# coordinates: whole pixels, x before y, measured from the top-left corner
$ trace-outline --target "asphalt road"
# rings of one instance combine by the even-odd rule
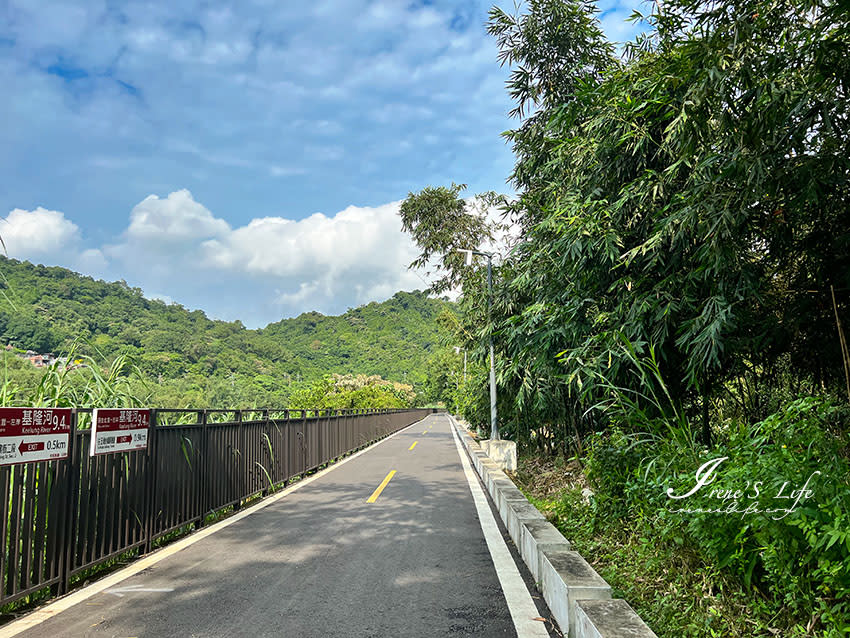
[[[139,573],[17,635],[28,638],[96,636],[124,637],[211,636],[339,637],[430,636],[517,636],[483,533],[446,415],[432,415],[272,504],[216,532]],[[393,469],[395,473],[372,503],[368,501]],[[536,591],[531,590],[542,616],[549,616]]]

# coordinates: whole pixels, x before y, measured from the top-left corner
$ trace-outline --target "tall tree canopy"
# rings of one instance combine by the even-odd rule
[[[652,29],[617,55],[601,31],[593,4],[576,0],[532,0],[514,15],[492,8],[488,28],[499,44],[501,62],[513,68],[506,87],[515,101],[516,128],[505,133],[517,157],[511,179],[518,193],[505,209],[522,230],[521,243],[499,267],[494,320],[501,382],[517,425],[533,420],[578,429],[611,385],[627,386],[634,380],[633,358],[654,351],[674,402],[707,416],[710,403],[720,398],[737,403],[748,417],[764,416],[764,389],[781,385],[829,390],[845,386],[835,315],[846,325],[850,283],[850,55],[849,14],[840,2],[821,0],[737,0],[731,3],[676,0],[657,4],[646,20]],[[484,305],[480,278],[464,282],[470,347],[479,342]],[[455,247],[454,221],[444,225],[438,242],[422,243],[424,256]]]

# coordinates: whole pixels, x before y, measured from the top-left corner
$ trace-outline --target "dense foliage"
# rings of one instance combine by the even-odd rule
[[[636,393],[618,389],[606,407],[610,427],[584,438],[587,477],[594,490],[592,530],[599,532],[627,525],[632,535],[694,555],[720,577],[735,579],[750,596],[748,604],[763,617],[740,636],[770,636],[776,626],[785,627],[781,635],[843,636],[850,624],[850,492],[847,488],[850,469],[846,431],[850,413],[847,402],[812,396],[786,402],[766,419],[753,423],[740,419],[728,420],[711,449],[697,443],[685,414],[675,411],[663,394],[639,400]],[[712,483],[683,500],[670,500],[667,490],[681,496],[694,486],[696,468],[713,459],[723,459]],[[665,629],[666,635],[711,635],[676,627],[681,619],[676,617]],[[658,373],[657,363],[640,360],[635,367],[650,376]],[[644,410],[643,404],[659,401],[654,410]],[[644,388],[653,386],[646,378]]]
[[[556,393],[546,409],[560,406],[558,420],[578,419],[597,397],[593,387],[601,377],[626,386],[632,374],[619,346],[624,337],[642,351],[653,345],[672,393],[687,409],[703,412],[712,401],[735,400],[744,418],[763,418],[773,406],[762,404],[768,387],[788,384],[787,370],[793,370],[794,390],[839,389],[844,380],[831,291],[835,288],[839,313],[846,318],[850,277],[850,227],[847,210],[850,181],[850,124],[848,106],[847,16],[835,3],[800,2],[666,3],[650,19],[656,31],[629,50],[626,60],[613,59],[586,6],[567,29],[554,29],[562,2],[532,2],[530,14],[515,18],[494,9],[490,26],[506,56],[537,79],[529,84],[521,73],[510,86],[519,103],[534,102],[536,114],[510,135],[518,158],[513,178],[521,195],[509,211],[524,229],[523,241],[506,262],[500,299],[504,379],[517,385],[521,401],[534,395],[539,384],[564,381],[574,390],[571,401]],[[553,49],[567,64],[551,72]],[[743,394],[729,386],[747,385]],[[553,31],[558,39],[539,37]]]
[[[300,409],[323,409],[328,408],[341,409],[409,408],[413,406],[416,396],[411,385],[384,380],[379,375],[344,375],[332,374],[294,392],[289,403],[289,408]]]
[[[278,322],[259,330],[248,330],[240,323],[211,320],[201,311],[145,298],[140,290],[119,282],[106,284],[61,268],[45,267],[0,257],[0,336],[17,349],[66,354],[71,348],[107,369],[118,356],[137,368],[136,383],[147,379],[147,387],[137,391],[161,407],[286,406],[292,392],[331,373],[376,375],[411,386],[424,393],[427,360],[441,348],[436,317],[452,305],[419,292],[400,292],[387,301],[354,308],[340,316],[326,316],[313,312]],[[31,390],[39,383],[40,374],[7,356],[6,372],[21,388]]]
[[[850,306],[850,14],[842,3],[831,0],[672,1],[654,4],[648,34],[627,45],[620,56],[602,32],[593,5],[576,0],[529,0],[514,15],[492,8],[488,27],[512,72],[507,86],[520,124],[505,134],[517,157],[512,179],[518,195],[504,204],[505,215],[520,232],[495,271],[493,316],[489,318],[482,268],[464,269],[458,262],[441,262],[463,289],[458,336],[483,370],[488,333],[496,339],[501,432],[529,448],[588,458],[600,497],[612,506],[600,515],[610,521],[645,514],[662,539],[678,538],[790,614],[788,630],[838,635],[850,626],[850,540],[839,531],[847,524],[848,436],[846,404],[850,396],[850,357],[843,332]],[[683,533],[655,518],[665,498],[661,483],[694,473],[701,457],[727,455],[736,463],[727,480],[791,481],[815,467],[821,472],[813,508],[775,524],[721,517],[694,519]],[[455,191],[455,203],[446,200],[416,218],[422,252],[459,243],[428,229],[439,228],[439,218],[463,209]],[[486,376],[467,383],[478,390],[459,406],[476,426],[486,423]],[[432,190],[408,196],[411,209],[419,211]]]

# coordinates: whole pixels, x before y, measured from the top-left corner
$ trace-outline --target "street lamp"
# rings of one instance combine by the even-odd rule
[[[490,370],[490,392],[491,440],[499,440],[499,436],[497,420],[497,410],[496,403],[497,397],[495,375],[495,365],[492,327],[489,336]],[[472,263],[472,259],[474,255],[487,257],[488,308],[488,323],[491,323],[492,303],[493,299],[492,284],[492,258],[493,254],[485,252],[468,249],[459,249],[458,252],[462,252],[466,254],[465,264],[469,267]]]

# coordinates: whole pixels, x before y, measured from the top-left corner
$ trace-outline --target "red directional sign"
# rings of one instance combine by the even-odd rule
[[[0,466],[40,461],[62,459],[68,456],[69,439],[71,427],[71,408],[0,408]]]
[[[108,409],[98,408],[93,411],[90,456],[110,453],[145,449],[147,445],[148,431],[150,423],[150,409]]]

